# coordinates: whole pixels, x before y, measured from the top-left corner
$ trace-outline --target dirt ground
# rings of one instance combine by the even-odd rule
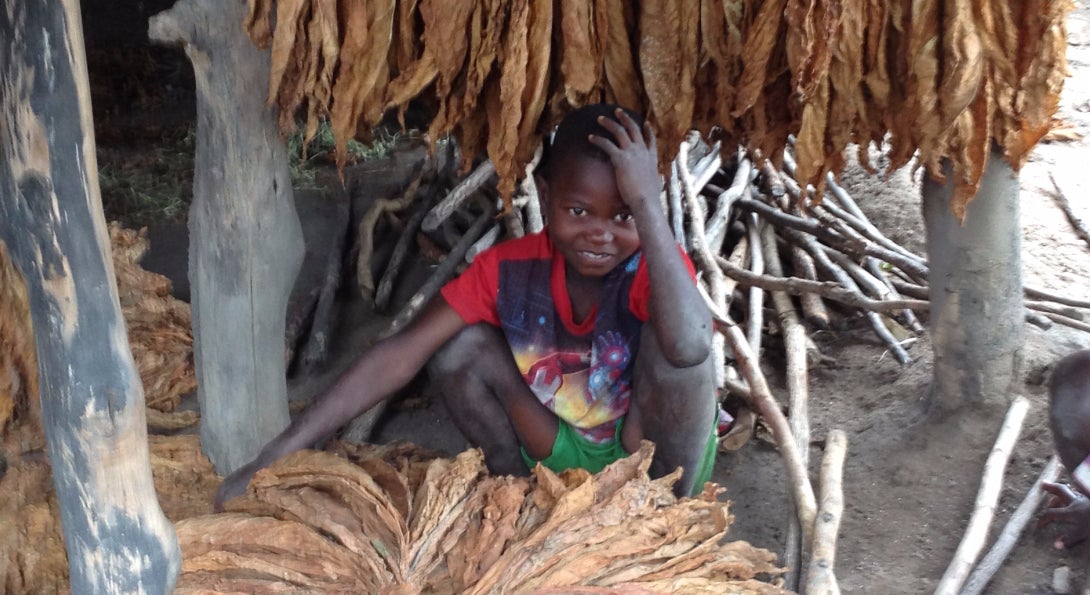
[[[850,436],[845,472],[845,508],[836,567],[843,593],[920,593],[933,591],[962,537],[980,481],[980,476],[1006,408],[998,405],[940,421],[922,419],[931,373],[931,346],[926,335],[909,348],[914,363],[901,367],[861,324],[849,321],[846,328],[813,336],[829,360],[810,370],[812,445],[810,455],[815,478],[821,455],[821,443],[828,429],[841,428]],[[1028,285],[1083,299],[1090,297],[1090,247],[1077,237],[1051,198],[1050,171],[1083,219],[1090,222],[1089,182],[1081,171],[1090,148],[1090,9],[1083,2],[1071,15],[1068,53],[1073,77],[1068,78],[1059,115],[1083,138],[1040,145],[1021,173],[1024,279]],[[782,552],[789,509],[785,477],[779,455],[769,443],[754,439],[740,451],[720,455],[713,478],[725,486],[736,516],[731,537]],[[1062,355],[1090,345],[1089,333],[1057,328],[1045,331],[1026,325],[1024,355],[1025,382],[1016,389],[1033,403],[1008,470],[992,536],[1022,499],[1052,451],[1046,418],[1047,396],[1044,386],[1052,362]],[[917,182],[908,171],[893,172],[886,178],[854,169],[844,173],[843,183],[879,228],[903,245],[923,254],[925,248]],[[988,589],[991,594],[1050,593],[1054,569],[1069,566],[1076,589],[1087,585],[1090,544],[1059,552],[1052,547],[1057,529],[1029,530]],[[428,397],[428,389],[415,386],[396,403],[376,431],[376,440],[406,439],[454,454],[467,446],[440,404]],[[306,400],[326,387],[386,322],[350,300],[344,304],[333,360],[322,371],[289,381],[293,399]],[[184,278],[185,228],[176,224],[153,228],[151,253],[144,264],[177,280],[179,293],[189,294]],[[296,200],[308,239],[318,243],[328,222],[329,193],[299,192]],[[404,165],[388,160],[363,165],[353,171],[365,181],[363,193],[382,197],[399,184]],[[775,393],[785,395],[780,345],[774,336],[766,343],[764,365]],[[322,258],[312,242],[310,258]]]

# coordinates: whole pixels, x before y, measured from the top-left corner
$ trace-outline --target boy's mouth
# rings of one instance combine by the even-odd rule
[[[603,262],[607,261],[612,258],[612,254],[601,253],[586,251],[579,251],[578,253],[580,257],[592,262]]]

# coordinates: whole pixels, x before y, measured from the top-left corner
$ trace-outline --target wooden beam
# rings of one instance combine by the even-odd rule
[[[171,592],[180,566],[180,553],[174,531],[158,505],[150,471],[142,386],[133,361],[118,300],[106,228],[101,207],[81,19],[77,2],[5,0],[0,8],[0,150],[0,234],[27,283],[38,359],[42,414],[67,551],[72,593]]]
[[[266,106],[263,90],[268,86],[269,54],[255,47],[241,29],[248,10],[244,1],[181,0],[173,8],[150,19],[149,36],[157,42],[182,44],[193,65],[197,95],[197,126],[193,202],[189,215],[194,354],[199,387],[202,449],[224,476],[254,458],[263,446],[289,424],[284,349],[286,303],[302,262],[303,238],[293,199],[286,149],[279,138],[276,107]]]

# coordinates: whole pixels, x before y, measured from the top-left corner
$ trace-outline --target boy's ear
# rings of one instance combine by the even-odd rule
[[[537,192],[540,209],[545,223],[548,224],[547,216],[549,211],[550,200],[549,191],[549,186],[548,182],[543,176],[535,174],[534,179]]]

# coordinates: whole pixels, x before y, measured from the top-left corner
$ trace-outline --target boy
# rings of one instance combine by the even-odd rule
[[[1057,548],[1070,547],[1090,537],[1090,442],[1090,350],[1084,350],[1065,357],[1058,362],[1051,376],[1050,385],[1050,424],[1057,452],[1064,466],[1069,471],[1075,490],[1065,484],[1045,483],[1042,488],[1054,496],[1048,510],[1041,516],[1040,524],[1046,524],[1056,521],[1071,525],[1056,542]]]
[[[547,231],[500,244],[478,256],[462,276],[449,283],[411,325],[361,355],[330,389],[262,450],[256,459],[228,476],[217,494],[216,505],[244,492],[253,473],[284,455],[312,445],[409,382],[430,361],[429,370],[456,425],[471,443],[481,448],[491,473],[526,475],[537,461],[557,471],[578,466],[593,472],[636,450],[644,437],[657,443],[650,474],[661,477],[680,466],[685,470],[674,491],[684,496],[700,489],[709,476],[716,446],[713,433],[716,411],[711,353],[712,319],[694,284],[692,266],[672,237],[658,198],[661,186],[654,135],[640,117],[615,106],[593,105],[571,112],[557,129],[538,185]]]

